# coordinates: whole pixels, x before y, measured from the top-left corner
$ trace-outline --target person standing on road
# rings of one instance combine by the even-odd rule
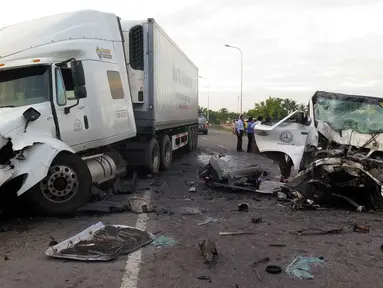
[[[244,117],[245,116],[241,115],[237,122],[237,150],[238,152],[242,152],[243,151],[242,147],[242,143],[244,131],[244,122],[243,124]]]
[[[251,151],[252,141],[253,143],[254,130],[252,126],[253,122],[253,118],[251,116],[248,120],[247,131],[248,140],[247,151],[249,153],[251,153],[252,149]]]
[[[256,132],[254,130],[255,126],[256,126],[262,123],[263,119],[263,117],[262,116],[258,116],[257,121],[256,121],[253,123],[252,123],[251,127],[253,131],[253,135],[252,140],[253,142],[250,148],[251,148],[251,151],[255,153],[259,153],[259,150],[257,146],[256,139]]]

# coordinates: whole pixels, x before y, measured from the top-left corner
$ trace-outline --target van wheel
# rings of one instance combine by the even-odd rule
[[[155,138],[152,138],[148,144],[146,152],[145,151],[147,161],[146,168],[148,173],[156,173],[159,171],[160,163],[160,148],[158,142]]]
[[[188,136],[188,152],[192,152],[194,148],[195,133],[193,132],[193,128],[191,127],[189,127]]]
[[[59,153],[53,161],[46,177],[33,187],[29,193],[27,193],[38,212],[48,215],[66,215],[71,216],[80,208],[84,205],[89,202],[90,198],[92,182],[92,178],[86,163],[77,155],[69,153]]]
[[[172,161],[172,144],[168,135],[163,135],[162,137],[161,135],[160,148],[160,169],[162,170],[166,170],[170,168]]]

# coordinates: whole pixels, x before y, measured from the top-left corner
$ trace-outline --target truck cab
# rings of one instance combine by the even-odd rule
[[[107,159],[101,153],[89,152],[136,136],[136,129],[124,54],[122,33],[119,24],[119,19],[113,14],[87,10],[61,14],[28,21],[4,28],[0,30],[0,105],[0,191],[9,189],[10,185],[20,195],[33,188],[41,191],[40,195],[32,200],[45,206],[45,210],[52,213],[60,214],[60,209],[67,211],[72,210],[87,201],[91,185],[100,179],[99,175],[93,175],[87,166],[87,161],[94,162],[89,155],[98,155],[100,164]],[[88,180],[80,179],[81,173]],[[77,201],[68,201],[77,197]],[[70,177],[77,181],[69,181]],[[116,168],[113,162],[112,170]]]

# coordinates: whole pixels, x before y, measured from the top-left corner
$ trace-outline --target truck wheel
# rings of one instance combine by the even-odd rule
[[[160,163],[160,148],[158,142],[155,138],[152,138],[149,143],[148,145],[147,156],[147,162],[146,169],[147,167],[149,173],[156,173],[159,171]]]
[[[38,210],[47,215],[72,215],[82,206],[89,202],[92,183],[92,178],[86,163],[77,155],[69,153],[59,153],[53,161],[46,177],[32,188],[32,190],[28,193],[34,205]]]
[[[194,142],[195,136],[194,129],[191,127],[189,127],[188,136],[188,152],[192,152],[194,149]]]
[[[193,146],[194,144],[193,150],[197,149],[198,145],[198,138],[199,136],[198,129],[196,128],[193,129],[194,133],[194,141]]]
[[[161,142],[160,148],[161,152],[160,157],[161,157],[160,162],[160,169],[163,170],[167,170],[171,166],[172,160],[172,144],[168,135],[163,135],[162,137],[161,135],[161,139],[160,144]]]

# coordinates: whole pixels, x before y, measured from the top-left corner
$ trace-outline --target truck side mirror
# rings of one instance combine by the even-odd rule
[[[73,60],[69,63],[71,63],[71,69],[73,82],[75,87],[85,86],[86,84],[84,71],[82,61]]]
[[[307,115],[306,118],[306,120],[304,124],[306,126],[310,126],[312,122],[312,118],[311,117]]]

